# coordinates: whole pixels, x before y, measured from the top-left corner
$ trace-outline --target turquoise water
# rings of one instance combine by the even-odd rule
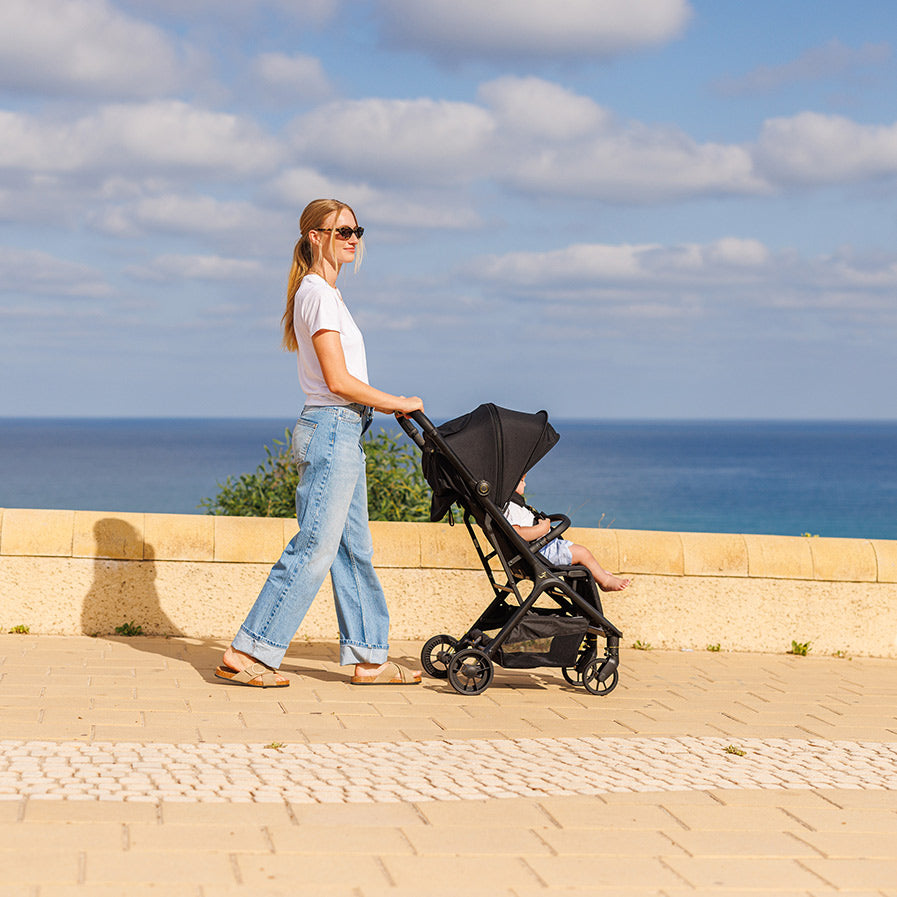
[[[546,511],[567,513],[577,525],[643,529],[834,536],[897,539],[897,422],[874,423],[772,422],[554,422],[562,439],[528,476],[528,501]],[[263,446],[282,436],[291,420],[159,420],[0,419],[0,507],[70,508],[90,510],[200,513],[199,500],[216,492],[216,484],[227,476],[253,470],[264,457]],[[378,416],[375,426],[396,427],[388,418]]]

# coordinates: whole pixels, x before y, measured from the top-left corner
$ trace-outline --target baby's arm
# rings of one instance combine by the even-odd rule
[[[514,528],[525,541],[531,542],[547,534],[551,528],[551,521],[547,518],[543,518],[537,523],[530,526],[524,526],[514,525]]]

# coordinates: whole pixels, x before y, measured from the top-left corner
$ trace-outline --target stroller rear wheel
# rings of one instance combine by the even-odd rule
[[[569,684],[576,686],[582,685],[582,675],[583,671],[591,661],[595,659],[597,652],[597,648],[594,637],[585,640],[580,648],[575,664],[571,667],[563,667],[561,671],[564,678]]]
[[[458,640],[449,635],[442,634],[431,637],[424,645],[421,652],[421,664],[428,675],[434,678],[443,679],[447,678],[449,664],[458,644]]]
[[[492,681],[494,674],[494,667],[490,658],[481,650],[474,648],[468,648],[455,653],[449,662],[448,669],[448,679],[453,688],[461,694],[474,695],[480,694],[488,688]]]
[[[582,675],[582,685],[592,694],[602,696],[609,694],[618,684],[619,674],[615,666],[609,674],[602,675],[602,670],[608,662],[608,657],[593,659],[585,668]]]

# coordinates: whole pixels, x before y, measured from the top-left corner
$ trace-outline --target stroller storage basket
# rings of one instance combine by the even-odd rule
[[[502,646],[497,659],[500,665],[506,668],[526,669],[540,667],[571,667],[576,661],[579,649],[586,634],[589,624],[583,616],[552,616],[536,614],[526,614],[520,622],[515,626]]]

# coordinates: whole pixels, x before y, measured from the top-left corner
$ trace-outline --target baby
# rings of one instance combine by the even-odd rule
[[[604,591],[617,591],[625,589],[630,583],[632,579],[624,579],[610,573],[603,568],[587,548],[562,538],[556,538],[543,547],[539,552],[552,564],[562,566],[574,564],[582,565],[589,569],[599,587]],[[545,517],[536,521],[536,516],[528,506],[517,503],[513,497],[504,510],[504,515],[523,539],[529,542],[534,541],[548,533],[551,527],[551,521]],[[526,479],[524,475],[516,489],[516,493],[522,498],[525,488]]]

